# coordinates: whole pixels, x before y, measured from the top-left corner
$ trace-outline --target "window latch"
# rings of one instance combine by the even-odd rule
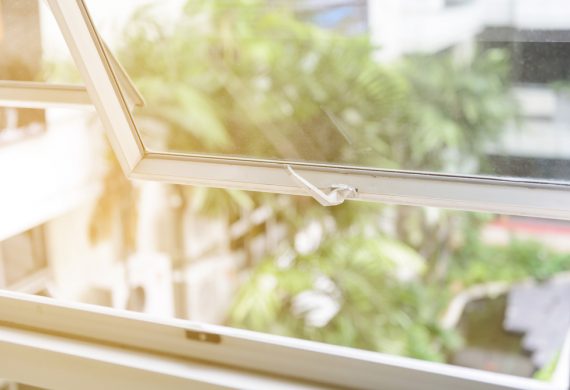
[[[345,184],[335,184],[330,186],[328,191],[326,192],[318,188],[296,172],[290,165],[287,165],[287,169],[290,175],[303,187],[307,190],[314,199],[324,206],[334,206],[342,204],[346,199],[357,198],[358,189]]]

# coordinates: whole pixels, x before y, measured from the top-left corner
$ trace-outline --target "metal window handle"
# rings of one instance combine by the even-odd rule
[[[339,184],[331,185],[328,193],[326,193],[311,183],[306,179],[300,175],[289,165],[287,165],[287,169],[290,175],[302,186],[307,190],[314,199],[324,206],[334,206],[342,204],[347,199],[356,198],[359,191],[355,188],[344,184]]]

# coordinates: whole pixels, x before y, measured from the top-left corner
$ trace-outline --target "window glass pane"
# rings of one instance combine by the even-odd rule
[[[567,94],[570,64],[570,30],[564,0],[549,2],[538,7],[527,1],[389,1],[277,0],[235,1],[174,0],[142,5],[140,1],[121,2],[120,8],[110,2],[87,1],[94,20],[146,99],[147,106],[134,113],[145,144],[149,150],[239,156],[265,159],[305,161],[389,169],[522,178],[565,182],[569,181],[570,119]]]
[[[570,225],[564,222],[433,209],[351,202],[334,208],[323,208],[310,198],[258,194],[146,183],[130,184],[116,165],[109,164],[103,193],[92,203],[88,202],[46,223],[45,230],[53,279],[48,285],[49,294],[57,299],[71,300],[147,313],[153,317],[175,317],[402,356],[512,374],[524,377],[550,378],[570,328],[569,315]]]
[[[71,58],[58,26],[51,12],[45,2],[37,0],[3,0],[0,4],[0,80],[19,81],[46,81],[79,83],[80,79]]]

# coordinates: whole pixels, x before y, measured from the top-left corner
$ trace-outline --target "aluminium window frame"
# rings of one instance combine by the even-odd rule
[[[0,291],[0,376],[47,387],[70,387],[80,382],[99,386],[103,382],[116,387],[128,383],[150,388],[151,384],[168,383],[170,388],[183,387],[192,384],[207,387],[239,387],[243,385],[235,379],[266,380],[265,384],[296,383],[301,387],[315,385],[399,389],[417,388],[417,382],[428,388],[568,390],[568,373],[556,376],[552,383],[328,345],[229,328],[176,320],[160,320],[141,315],[82,305],[56,302],[50,299]],[[59,97],[39,97],[32,92],[37,85],[19,85],[30,90],[16,99],[14,90],[4,95],[6,99],[14,98],[17,104],[57,104],[85,103],[86,92],[108,132],[110,141],[125,174],[132,178],[301,195],[309,195],[287,171],[288,165],[317,187],[326,189],[338,183],[348,184],[358,189],[358,199],[411,205],[432,206],[563,219],[570,219],[569,186],[512,180],[461,177],[426,173],[408,173],[318,164],[153,152],[146,150],[137,131],[130,110],[137,96],[122,94],[125,86],[93,24],[83,0],[47,0],[86,84],[86,89],[63,87]],[[569,346],[566,342],[560,365],[570,367]],[[220,382],[232,367],[232,381]],[[43,370],[29,370],[30,362],[36,362]],[[98,373],[97,382],[86,366]],[[177,369],[163,369],[168,363]]]
[[[145,148],[128,103],[135,90],[127,90],[120,81],[120,76],[125,73],[106,47],[99,36],[83,0],[60,1],[47,0],[86,83],[88,91],[107,130],[114,151],[126,176],[133,179],[163,181],[171,183],[207,186],[297,195],[313,195],[289,173],[289,166],[297,173],[325,193],[340,184],[355,188],[359,200],[418,206],[426,206],[546,218],[570,220],[570,184],[512,178],[492,177],[478,177],[422,172],[411,172],[316,163],[273,160],[199,154],[187,154],[151,151]]]

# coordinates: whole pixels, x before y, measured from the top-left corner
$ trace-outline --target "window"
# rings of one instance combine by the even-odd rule
[[[274,147],[260,148],[274,151],[276,146],[285,147],[292,142],[321,149],[324,141],[348,136],[343,134],[346,118],[340,122],[337,113],[327,114],[327,107],[314,103],[330,120],[319,141],[303,135],[306,130],[295,129],[291,136],[272,129],[270,135],[281,139],[266,139],[269,129],[278,125],[253,122],[241,138],[247,148],[242,150],[229,148],[227,152],[205,149],[195,142],[190,150],[174,150],[170,147],[153,144],[148,131],[142,133],[141,116],[133,116],[128,107],[128,96],[124,95],[113,73],[110,59],[85,8],[53,4],[58,20],[74,30],[74,35],[64,29],[64,34],[76,55],[88,86],[94,95],[94,101],[111,133],[112,144],[126,174],[133,178],[151,179],[180,183],[314,196],[321,199],[323,203],[338,203],[341,198],[350,197],[367,200],[483,211],[490,211],[541,217],[565,218],[567,211],[567,185],[563,178],[500,176],[492,174],[468,174],[474,170],[456,165],[451,169],[429,167],[429,161],[423,166],[413,167],[413,150],[408,159],[413,170],[391,169],[390,163],[383,162],[382,153],[373,152],[374,158],[365,151],[363,157],[345,159],[340,151],[331,151],[331,157],[315,158],[319,154],[308,149],[303,155],[285,151],[258,155],[246,149],[255,142],[273,143]],[[205,122],[221,134],[220,124],[199,121],[207,119],[190,118],[195,134]],[[444,147],[441,151],[456,160],[468,152]],[[352,156],[356,153],[348,138],[340,141],[350,145],[345,153]],[[188,100],[205,110],[199,96]],[[149,110],[163,110],[154,102],[146,102]],[[428,123],[426,132],[417,136],[429,136],[429,132],[437,129]],[[365,142],[381,147],[383,139],[376,139]],[[146,87],[165,87],[160,80],[148,81],[155,84]],[[436,130],[448,131],[453,138],[454,128]],[[245,96],[253,96],[246,90],[239,93]],[[380,159],[379,165],[365,162]],[[392,81],[390,73],[380,76]],[[331,192],[333,200],[322,196]],[[350,191],[338,190],[337,184]],[[509,104],[498,99],[497,104]],[[474,139],[464,141],[468,146]],[[241,100],[230,95],[228,99]],[[371,146],[361,145],[366,149]]]
[[[181,64],[159,50],[157,42],[126,61],[124,69],[101,39],[98,26],[84,1],[47,0],[86,86],[40,84],[29,81],[0,83],[1,102],[15,106],[86,105],[91,100],[108,132],[114,151],[126,175],[131,178],[296,195],[310,195],[326,206],[341,204],[347,199],[558,219],[570,219],[570,195],[565,169],[553,171],[548,159],[568,160],[564,149],[553,158],[556,142],[545,149],[546,156],[502,155],[510,147],[520,151],[521,145],[513,141],[518,131],[498,149],[496,139],[481,130],[495,131],[494,126],[515,126],[498,107],[510,109],[511,98],[502,88],[502,80],[494,77],[485,99],[481,99],[476,71],[496,72],[503,59],[493,46],[480,55],[469,43],[449,42],[450,37],[434,37],[433,56],[450,66],[433,69],[429,59],[418,55],[408,75],[397,75],[378,51],[359,37],[349,38],[298,25],[290,15],[299,11],[282,4],[241,9],[219,2],[217,11],[210,1],[194,1],[185,10],[194,24],[159,24],[156,30],[133,30],[133,45],[146,33],[151,43],[171,28],[189,28],[191,32],[208,32],[208,24],[192,11],[201,8],[208,18],[243,13],[237,23],[245,35],[199,36],[201,52],[185,51],[191,60],[202,55],[239,63],[244,54],[232,47],[232,39],[242,39],[253,47],[248,54],[275,61],[264,42],[243,26],[261,21],[275,22],[272,39],[282,42],[280,60],[290,56],[291,63],[273,64],[282,78],[272,77],[271,68],[225,80],[192,79],[192,83],[223,84],[221,96],[235,111],[225,124],[216,122],[208,113],[216,108],[196,92],[175,88],[178,81],[128,73],[129,61],[164,61],[174,69]],[[134,372],[173,387],[194,383],[231,386],[243,379],[260,388],[279,381],[285,386],[317,384],[374,388],[380,383],[390,388],[408,388],[419,383],[436,388],[568,388],[568,375],[559,370],[550,383],[536,381],[283,338],[228,328],[174,321],[155,322],[138,316],[4,293],[0,297],[0,308],[11,315],[1,332],[0,346],[6,352],[22,352],[33,358],[46,357],[46,366],[54,370],[64,362],[85,362],[102,372],[117,374],[112,380],[129,380]],[[340,66],[351,69],[353,78],[337,91],[325,91],[327,71],[319,68],[323,80],[307,77],[307,84],[321,81],[304,92],[289,88],[285,80],[315,71],[324,52],[315,54],[310,38],[324,33],[323,45],[334,46],[334,55],[347,58]],[[426,31],[451,17],[462,18],[480,2],[433,2],[407,15],[392,14],[404,21],[424,17],[418,26]],[[441,93],[444,107],[467,95],[472,99],[446,113],[464,119],[469,137],[459,140],[456,128],[431,110],[430,79],[421,76],[430,69],[443,85]],[[152,135],[168,129],[144,115],[154,110],[181,128],[190,123],[184,140],[157,141]],[[84,365],[64,377],[28,373],[30,382],[52,386],[79,382],[87,376]],[[470,119],[481,114],[499,117],[485,129],[469,127]],[[256,106],[256,93],[263,93],[279,80],[279,91],[263,105]],[[283,129],[281,119],[305,108],[313,111],[294,114],[310,118]],[[536,108],[535,90],[520,84],[520,101],[530,101],[528,108]],[[463,96],[443,88],[450,76],[457,76],[465,89]],[[475,141],[484,144],[488,159],[473,160],[469,149]],[[443,131],[445,141],[437,145],[421,145],[433,131]],[[412,51],[413,42],[400,31],[392,31],[402,40],[401,48]],[[188,116],[181,117],[167,107],[186,103]],[[17,361],[5,365],[18,373],[16,380],[27,379]],[[568,366],[568,342],[561,348],[559,365]],[[302,95],[313,94],[306,106],[296,107],[293,103]],[[372,100],[378,103],[365,115],[359,111],[359,106]],[[406,77],[417,77],[412,95],[404,85]],[[352,62],[354,50],[363,50],[366,62]],[[352,101],[352,89],[361,88],[366,99]],[[231,120],[244,115],[250,127],[239,127]],[[461,33],[484,34],[485,23]],[[403,133],[414,140],[405,149],[399,141]],[[348,18],[372,18],[371,13],[357,11]],[[353,134],[357,128],[371,137],[357,140]],[[144,94],[151,88],[160,91],[153,101]],[[544,120],[544,113],[524,112],[527,116]],[[326,123],[310,123],[315,111]],[[373,30],[379,26],[361,20],[359,25]],[[226,126],[231,127],[233,140],[226,142]],[[539,168],[521,167],[531,158]],[[541,70],[526,69],[521,80]],[[564,143],[567,139],[556,133],[553,139]],[[551,112],[549,118],[553,123],[561,119]],[[262,115],[256,116],[247,111],[253,107]],[[334,103],[347,98],[340,110]],[[456,65],[466,73],[453,74]],[[489,104],[480,111],[473,104]],[[467,14],[471,22],[480,14]],[[428,148],[420,159],[419,148]],[[308,19],[320,24],[318,15]],[[191,348],[179,341],[192,341]],[[294,64],[302,68],[293,73]],[[421,116],[410,117],[417,110]]]

